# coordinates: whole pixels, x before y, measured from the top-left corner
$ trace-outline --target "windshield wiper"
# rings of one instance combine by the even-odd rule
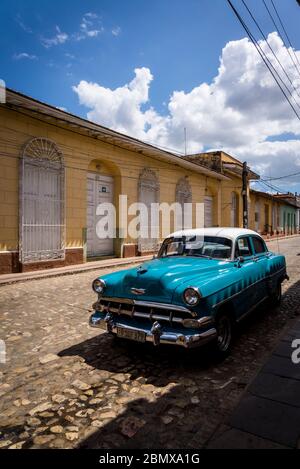
[[[194,253],[196,254],[187,254],[187,257],[201,257],[205,258],[212,259],[212,258],[213,257],[202,254],[198,254]]]

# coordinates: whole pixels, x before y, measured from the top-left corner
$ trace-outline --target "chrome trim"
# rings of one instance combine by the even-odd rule
[[[190,318],[183,319],[182,323],[184,327],[191,328],[201,328],[205,327],[214,323],[214,321],[213,317],[209,316],[206,316],[199,319],[188,319]],[[185,321],[189,322],[191,321],[195,323],[195,325],[191,326],[186,326]]]
[[[175,305],[166,303],[162,303],[149,301],[130,299],[128,298],[112,297],[106,297],[100,296],[99,301],[103,300],[113,302],[130,304],[155,308],[165,309],[169,310],[171,309],[174,311],[180,311],[184,312],[189,313],[192,315],[195,313],[191,311],[187,308],[183,306]]]
[[[92,287],[93,291],[99,295],[101,295],[106,287],[106,285],[105,281],[101,278],[97,278],[93,280]],[[103,288],[101,292],[98,292],[94,287],[94,283],[97,281],[101,283]]]
[[[200,291],[199,288],[192,286],[188,286],[190,287],[185,288],[182,295],[184,302],[190,306],[193,307],[198,305],[202,296]],[[198,297],[197,303],[193,304],[194,305],[189,305],[185,299],[185,293],[187,289],[191,289],[193,290],[197,293]]]
[[[153,342],[155,346],[159,345],[160,343],[160,338],[163,332],[162,331],[162,327],[159,322],[156,321],[153,325],[150,332],[153,336]]]
[[[94,310],[102,312],[113,313],[120,315],[124,315],[137,318],[149,319],[152,321],[165,321],[177,323],[182,324],[185,318],[177,317],[173,315],[173,311],[169,307],[170,314],[165,316],[163,315],[153,313],[153,308],[151,308],[149,313],[135,310],[134,307],[130,310],[122,309],[122,306],[120,302],[118,309],[113,307],[108,303],[108,305],[104,305],[100,302],[96,302],[92,306]]]
[[[141,295],[145,294],[146,290],[141,288],[133,288],[135,287],[131,288],[131,293],[135,294],[136,295]]]
[[[148,319],[152,322],[159,321],[166,321],[171,324],[173,323],[182,324],[185,318],[197,318],[199,314],[184,307],[176,305],[162,303],[143,301],[139,301],[134,299],[109,297],[103,297],[99,296],[97,302],[92,305],[94,310],[106,313],[112,313],[116,315],[125,315],[130,317]],[[139,311],[139,307],[146,307],[150,311]],[[188,317],[181,317],[175,313],[183,313]],[[128,309],[123,306],[129,305]],[[165,310],[166,314],[162,314]]]
[[[117,334],[117,327],[121,327],[130,330],[138,331],[146,333],[146,342],[154,343],[161,344],[177,345],[181,346],[185,348],[191,348],[204,345],[209,342],[217,338],[217,330],[213,327],[206,331],[195,334],[190,335],[186,335],[179,332],[178,333],[172,332],[163,331],[159,337],[159,343],[158,340],[151,331],[121,324],[114,322],[110,331],[109,332],[115,335]],[[93,321],[90,317],[90,326],[107,330],[107,324],[104,319],[100,319]]]

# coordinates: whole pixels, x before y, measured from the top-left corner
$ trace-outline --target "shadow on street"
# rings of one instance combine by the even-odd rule
[[[150,402],[147,398],[138,398],[126,404],[122,413],[80,443],[80,448],[166,448],[166,440],[169,448],[200,448],[204,446],[220,424],[226,420],[248,382],[239,381],[240,376],[228,386],[216,388],[213,379],[207,379],[208,374],[220,373],[219,377],[225,381],[237,371],[231,369],[237,362],[240,375],[243,375],[243,366],[255,366],[252,374],[257,370],[258,364],[265,360],[274,346],[274,338],[278,338],[287,321],[299,315],[300,307],[300,282],[297,282],[286,291],[281,306],[273,310],[265,303],[249,316],[237,329],[237,337],[231,354],[223,363],[219,363],[212,355],[209,347],[189,351],[171,346],[155,348],[150,344],[139,344],[119,340],[104,334],[61,351],[60,356],[81,356],[91,367],[115,373],[129,373],[131,381],[143,377],[143,383],[163,387],[174,382],[174,387]],[[197,394],[198,400],[192,401],[188,389],[183,383],[193,375],[198,383],[202,383]],[[273,335],[263,343],[263,348],[255,347],[254,340],[263,340],[271,330]],[[231,405],[224,405],[226,399],[232,399]],[[251,354],[246,348],[252,345]]]

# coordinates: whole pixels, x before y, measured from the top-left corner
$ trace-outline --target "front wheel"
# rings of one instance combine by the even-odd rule
[[[275,307],[279,306],[281,302],[282,296],[282,286],[281,282],[278,282],[275,289],[272,293],[270,297],[270,301],[272,306]]]
[[[233,323],[232,319],[229,314],[222,313],[217,317],[216,321],[217,339],[216,337],[215,347],[216,351],[219,356],[224,357],[228,355],[231,349],[233,338]]]

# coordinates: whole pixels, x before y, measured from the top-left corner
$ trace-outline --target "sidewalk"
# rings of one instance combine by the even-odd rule
[[[300,448],[300,364],[294,364],[290,358],[294,349],[291,346],[293,339],[300,339],[300,319],[297,319],[291,329],[285,332],[268,360],[248,387],[237,406],[226,423],[217,432],[207,446],[211,449],[232,449],[292,449]]]
[[[275,235],[271,237],[268,237],[265,235],[262,236],[265,242],[269,242],[279,240],[285,240],[290,239],[296,237],[300,237],[300,235],[298,232],[297,234],[282,236],[277,236]]]
[[[0,287],[1,285],[42,278],[47,278],[79,273],[94,270],[99,270],[109,268],[120,267],[128,265],[137,264],[141,263],[152,258],[152,255],[142,256],[126,258],[114,258],[88,262],[84,263],[51,269],[40,270],[29,272],[8,274],[0,275]]]

